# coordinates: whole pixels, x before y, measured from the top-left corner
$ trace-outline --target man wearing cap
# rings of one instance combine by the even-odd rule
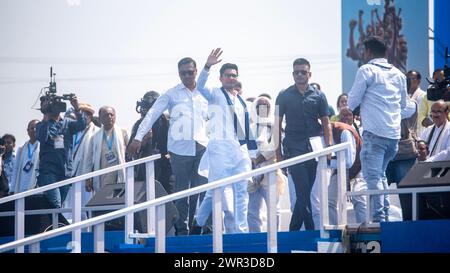
[[[79,103],[79,108],[82,114],[86,119],[86,129],[73,135],[72,154],[71,152],[72,164],[72,171],[71,176],[73,177],[82,175],[93,171],[92,145],[91,144],[94,134],[99,130],[92,121],[95,110],[90,104],[82,102]],[[93,192],[93,188],[92,179],[85,181],[84,187],[82,187],[82,207],[92,198]],[[71,196],[69,193],[65,204],[70,205]],[[87,215],[82,214],[82,220]]]

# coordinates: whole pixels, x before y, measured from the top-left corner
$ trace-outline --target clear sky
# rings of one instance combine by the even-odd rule
[[[312,81],[319,82],[331,105],[335,105],[336,98],[341,92],[341,17],[339,0],[229,0],[225,1],[207,0],[167,0],[161,1],[141,0],[0,0],[0,92],[1,96],[0,119],[0,134],[11,133],[17,136],[19,146],[27,139],[25,127],[30,119],[42,119],[40,111],[31,109],[42,87],[49,85],[49,67],[53,66],[57,82],[58,94],[76,93],[80,101],[89,102],[97,109],[106,104],[116,108],[118,125],[129,130],[139,116],[134,110],[136,101],[147,91],[155,90],[161,93],[179,83],[177,64],[179,59],[190,55],[202,67],[211,49],[218,47],[224,48],[223,61],[238,63],[245,96],[255,96],[263,92],[270,93],[274,99],[280,90],[293,84],[291,73],[293,59],[304,56],[311,61]],[[215,68],[208,85],[219,86],[218,75],[219,66]]]

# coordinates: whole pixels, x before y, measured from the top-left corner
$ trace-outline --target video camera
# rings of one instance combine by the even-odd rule
[[[47,90],[44,95],[40,97],[41,105],[41,112],[44,114],[50,113],[55,114],[66,112],[67,108],[67,104],[61,100],[70,100],[76,95],[72,93],[68,94],[64,94],[61,96],[56,95],[57,90],[56,86],[55,75],[57,75],[53,73],[52,67],[50,67],[50,80],[49,87],[46,87]],[[47,102],[46,107],[42,108],[43,102]]]
[[[448,65],[448,58],[450,57],[448,53],[448,47],[446,47],[445,52],[444,78],[443,80],[439,81],[437,80],[432,82],[427,77],[427,81],[431,84],[427,90],[427,99],[430,101],[435,101],[439,100],[450,101],[450,68]]]
[[[146,93],[141,100],[136,102],[136,112],[140,114],[141,114],[149,110],[153,105],[159,96],[159,95],[160,94],[155,91],[150,91]]]

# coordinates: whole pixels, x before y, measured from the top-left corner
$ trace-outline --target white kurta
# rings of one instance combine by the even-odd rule
[[[246,145],[240,145],[235,131],[233,109],[236,115],[241,128],[245,128],[245,115],[244,107],[238,99],[234,98],[234,107],[230,108],[224,95],[221,89],[217,88],[207,89],[205,85],[209,73],[203,70],[200,75],[196,85],[198,89],[208,102],[210,113],[210,138],[205,152],[199,164],[199,174],[203,176],[208,177],[208,181],[211,182],[251,170],[251,162]],[[248,232],[248,227],[247,220],[248,202],[247,181],[241,181],[233,184],[234,206],[234,219],[225,218],[225,224],[227,233],[240,232]],[[197,213],[197,222],[203,226],[212,210],[212,196],[211,191],[208,191]],[[233,100],[233,95],[229,98]]]
[[[34,144],[30,144],[28,140],[23,146],[19,148],[16,155],[16,159],[14,163],[13,171],[11,179],[11,186],[10,191],[16,193],[23,192],[35,188],[36,184],[36,171],[39,165],[39,149],[40,145],[38,140]],[[33,165],[29,172],[25,172],[23,169],[29,160]]]
[[[122,164],[125,163],[125,153],[127,137],[126,131],[115,125],[113,129],[115,135],[113,143],[114,148],[117,152],[118,164]],[[96,132],[93,138],[92,145],[93,145],[92,152],[94,170],[101,170],[101,157],[104,156],[101,151],[102,151],[103,136],[104,132],[104,128],[102,128]],[[118,171],[118,178],[117,183],[125,183],[125,172],[123,168],[122,170]],[[97,190],[100,188],[100,177],[94,177],[94,189]]]
[[[449,147],[450,147],[450,122],[446,120],[445,124],[440,127],[435,129],[432,137],[428,144],[430,155],[428,156],[433,156],[445,150]],[[432,125],[425,129],[421,136],[421,139],[427,141],[430,135],[432,130],[435,126],[436,125]]]

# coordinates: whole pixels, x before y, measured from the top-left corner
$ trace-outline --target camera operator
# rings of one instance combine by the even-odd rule
[[[431,108],[434,103],[439,100],[450,101],[450,90],[448,84],[448,79],[446,79],[445,73],[444,69],[436,69],[433,73],[433,82],[428,86],[427,91],[427,95],[423,97],[419,106],[419,124],[425,127],[428,127],[434,124],[431,115]],[[450,113],[447,118],[450,119]]]
[[[47,96],[41,97],[41,111],[43,114],[43,120],[36,125],[36,139],[40,142],[39,163],[39,175],[36,183],[40,187],[55,183],[64,180],[70,176],[70,164],[69,151],[72,141],[72,136],[77,133],[85,129],[87,123],[86,118],[79,110],[78,101],[76,95],[71,95],[70,101],[75,110],[76,120],[68,118],[61,118],[60,113],[62,109],[56,109],[54,100]],[[69,185],[47,191],[45,194],[51,206],[55,208],[60,208],[65,199],[70,186]]]
[[[15,144],[16,140],[14,136],[11,134],[7,134],[3,135],[2,140],[4,140],[5,144],[5,151],[3,155],[2,154],[3,165],[3,169],[7,178],[9,183],[9,187],[11,187],[12,178],[14,166],[14,163],[16,159],[15,148]]]
[[[143,137],[140,151],[135,159],[142,158],[155,154],[161,153],[161,158],[155,161],[155,179],[160,182],[169,194],[173,192],[174,185],[170,178],[171,178],[172,172],[167,149],[167,144],[169,125],[168,117],[163,113],[153,125],[151,130]],[[155,91],[150,91],[145,93],[141,101],[137,102],[136,111],[141,114],[141,118],[137,120],[133,127],[131,136],[128,144],[129,146],[132,142],[142,121],[147,113],[152,107],[155,102],[160,95]],[[145,169],[145,165],[141,164],[136,167],[135,171],[136,179],[142,181],[146,179]],[[130,156],[127,156],[127,161],[131,161]]]
[[[2,157],[4,154],[6,150],[6,147],[5,142],[1,137],[0,139],[0,198],[7,196],[9,191],[9,183],[5,173],[3,169],[3,162]]]

